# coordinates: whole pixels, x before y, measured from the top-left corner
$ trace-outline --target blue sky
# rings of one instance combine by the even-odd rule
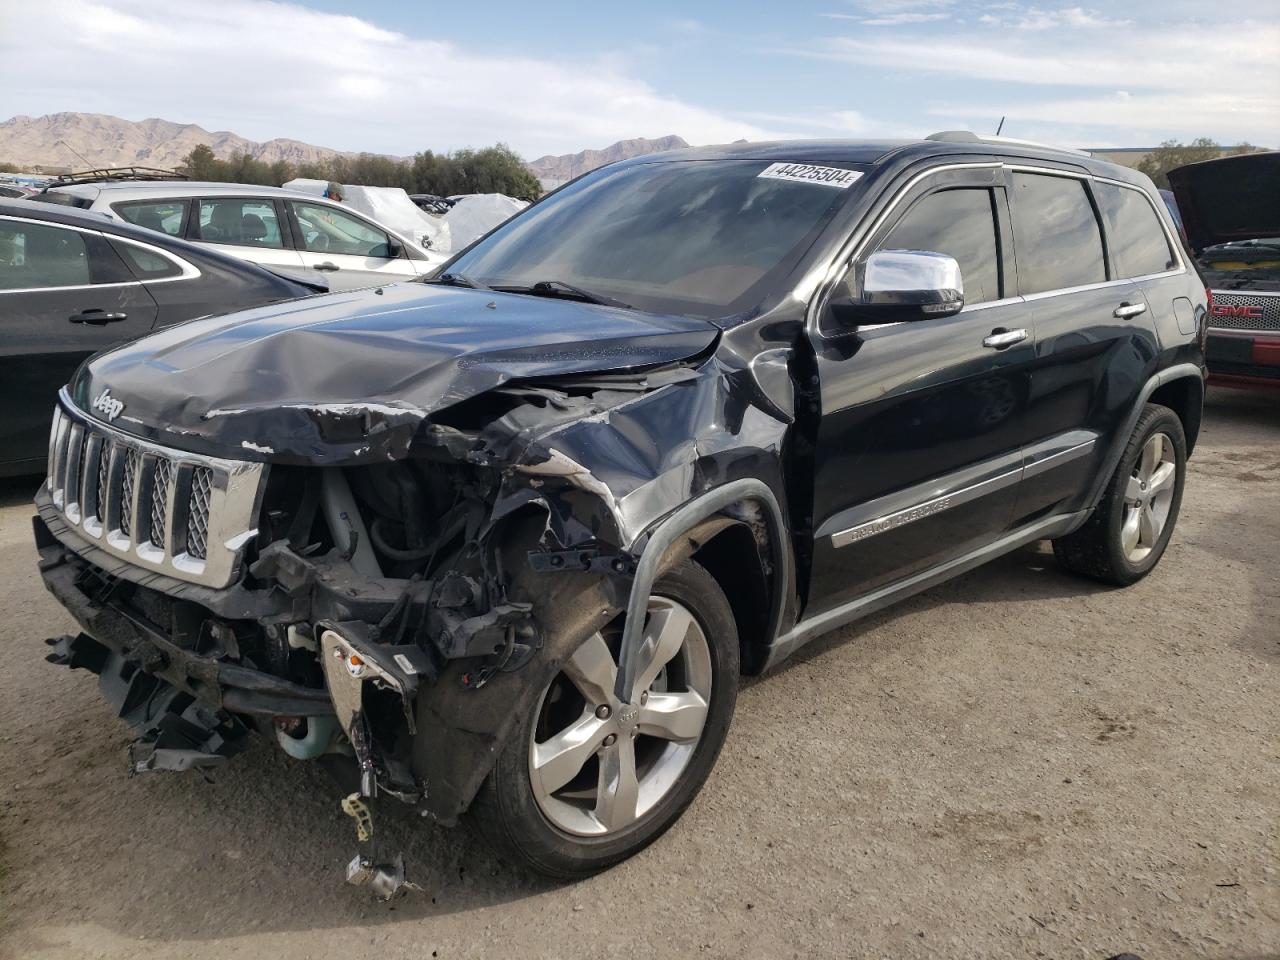
[[[1234,0],[1229,5],[1175,0],[1089,5],[957,0],[846,0],[759,4],[723,2],[618,4],[490,0],[470,5],[397,1],[371,3],[169,0],[0,0],[0,23],[40,19],[39,43],[26,31],[6,30],[0,38],[0,118],[71,110],[109,113],[136,120],[155,116],[262,139],[279,136],[340,148],[404,154],[507,142],[527,157],[604,146],[622,137],[679,134],[694,144],[786,136],[905,137],[958,127],[991,132],[1004,113],[1006,134],[1075,146],[1138,146],[1199,136],[1280,146],[1280,29],[1275,0]]]

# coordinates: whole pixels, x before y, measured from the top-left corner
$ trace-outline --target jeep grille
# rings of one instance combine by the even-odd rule
[[[71,406],[64,394],[55,414],[51,433],[47,485],[54,507],[72,528],[95,546],[139,566],[190,582],[217,588],[228,586],[237,574],[242,548],[256,532],[256,512],[265,471],[262,464],[203,456],[156,445],[125,434],[96,421]]]

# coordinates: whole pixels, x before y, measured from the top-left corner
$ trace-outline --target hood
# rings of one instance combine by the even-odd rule
[[[1188,240],[1196,254],[1215,244],[1268,237],[1280,237],[1280,151],[1221,158],[1187,165],[1170,171],[1167,175],[1180,211]]]
[[[89,360],[76,375],[71,388],[72,401],[96,418],[114,412],[113,427],[180,449],[243,459],[316,464],[375,462],[403,456],[422,422],[432,414],[511,380],[633,369],[682,361],[705,352],[715,343],[719,330],[707,322],[560,300],[417,283],[403,283],[380,288],[314,297],[181,324]]]

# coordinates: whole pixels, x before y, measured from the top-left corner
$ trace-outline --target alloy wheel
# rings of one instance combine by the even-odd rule
[[[571,656],[541,696],[529,745],[529,771],[533,794],[542,813],[555,827],[577,836],[601,836],[623,830],[640,820],[669,794],[691,760],[706,725],[713,678],[710,647],[704,630],[688,608],[673,599],[655,596],[650,599],[641,649],[641,665],[630,704],[623,704],[614,696],[620,631],[598,632],[587,639]]]
[[[1143,561],[1158,544],[1168,520],[1176,486],[1177,474],[1176,452],[1171,437],[1161,432],[1155,432],[1147,441],[1127,482],[1125,492],[1125,507],[1121,531],[1121,545],[1128,562],[1137,564]]]

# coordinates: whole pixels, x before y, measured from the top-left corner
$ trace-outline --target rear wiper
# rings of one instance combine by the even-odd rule
[[[457,273],[445,273],[436,277],[424,279],[424,283],[458,286],[481,290],[493,290],[489,286],[479,281]]]
[[[597,305],[603,305],[626,309],[633,309],[631,305],[603,295],[595,294],[563,281],[555,280],[545,280],[536,282],[530,286],[502,286],[494,288],[503,292],[522,293],[537,296],[573,299]]]

